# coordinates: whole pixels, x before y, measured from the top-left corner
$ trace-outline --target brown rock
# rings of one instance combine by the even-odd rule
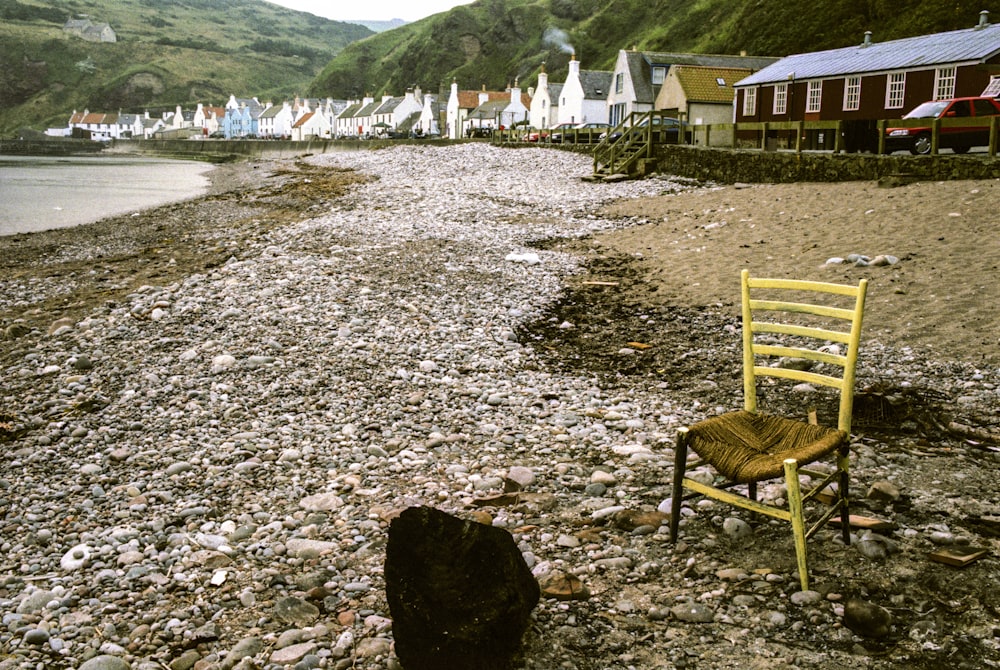
[[[850,598],[845,606],[843,620],[844,625],[856,634],[869,638],[885,638],[891,633],[892,618],[891,613],[886,609],[872,603],[856,598]]]
[[[590,596],[589,589],[574,575],[555,571],[540,580],[541,591],[543,596],[565,601],[572,600],[587,600]]]

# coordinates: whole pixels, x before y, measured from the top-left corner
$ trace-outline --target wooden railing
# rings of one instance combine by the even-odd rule
[[[671,111],[657,110],[648,112],[633,112],[626,117],[615,127],[608,130],[604,138],[594,149],[594,173],[627,172],[643,158],[652,158],[654,145],[688,143],[691,139],[689,128]]]
[[[662,126],[652,120],[656,117],[674,117],[676,112],[655,111],[642,113],[633,112],[613,129],[560,130],[564,142],[589,142],[605,132],[605,138],[594,144],[595,171],[601,166],[628,167],[644,157],[652,157],[654,144],[673,143],[765,150],[781,150],[798,152],[816,150],[837,153],[845,150],[845,133],[851,121],[746,122],[718,124],[682,125],[685,133],[668,135],[658,131]],[[982,117],[960,118],[949,117],[942,119],[909,119],[880,120],[875,123],[876,138],[869,137],[868,148],[882,154],[886,151],[886,128],[929,128],[930,155],[939,153],[942,134],[952,129],[983,127],[988,124]],[[537,143],[543,144],[550,141],[551,132],[519,128],[495,132],[493,140],[498,143],[523,141],[529,132],[539,132]],[[995,157],[1000,149],[1000,115],[989,118],[988,156]],[[718,136],[723,135],[726,139],[719,143]]]
[[[696,143],[711,146],[711,134],[726,133],[730,140],[727,144],[734,148],[738,146],[741,138],[750,133],[757,133],[757,141],[752,144],[763,150],[778,148],[772,143],[776,135],[782,132],[793,141],[786,149],[800,152],[804,150],[810,135],[830,133],[833,141],[820,142],[822,150],[837,152],[844,150],[844,132],[848,122],[840,121],[813,121],[718,124],[691,126],[692,134]],[[930,128],[931,155],[939,153],[942,130],[990,126],[988,152],[991,157],[996,156],[1000,139],[1000,116],[992,116],[988,123],[982,118],[909,119],[881,120],[877,122],[877,153],[885,154],[888,128]]]

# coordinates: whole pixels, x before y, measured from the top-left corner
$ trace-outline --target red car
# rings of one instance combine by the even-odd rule
[[[989,117],[1000,115],[1000,104],[994,98],[976,97],[966,97],[924,102],[907,114],[902,119],[935,119],[984,117],[983,125],[960,127],[948,127],[942,126],[939,132],[939,148],[950,148],[956,153],[966,153],[974,146],[986,146],[989,142],[990,123]],[[932,141],[930,125],[929,126],[898,128],[886,128],[885,147],[886,154],[907,148],[911,153],[921,155],[930,153]]]
[[[529,142],[534,142],[545,141],[549,136],[547,131],[542,131],[532,130],[525,133],[522,137],[522,141]]]

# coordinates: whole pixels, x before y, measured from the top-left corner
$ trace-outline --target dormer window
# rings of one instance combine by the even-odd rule
[[[666,67],[660,66],[654,66],[652,69],[652,83],[655,85],[662,84],[665,78],[666,71]]]

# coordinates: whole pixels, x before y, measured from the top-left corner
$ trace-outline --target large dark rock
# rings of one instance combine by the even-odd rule
[[[520,647],[521,638],[529,623],[531,611],[538,602],[540,590],[510,534],[502,529],[460,519],[430,507],[410,507],[390,524],[384,571],[387,598],[392,618],[396,653],[405,670],[504,670],[510,667]]]

